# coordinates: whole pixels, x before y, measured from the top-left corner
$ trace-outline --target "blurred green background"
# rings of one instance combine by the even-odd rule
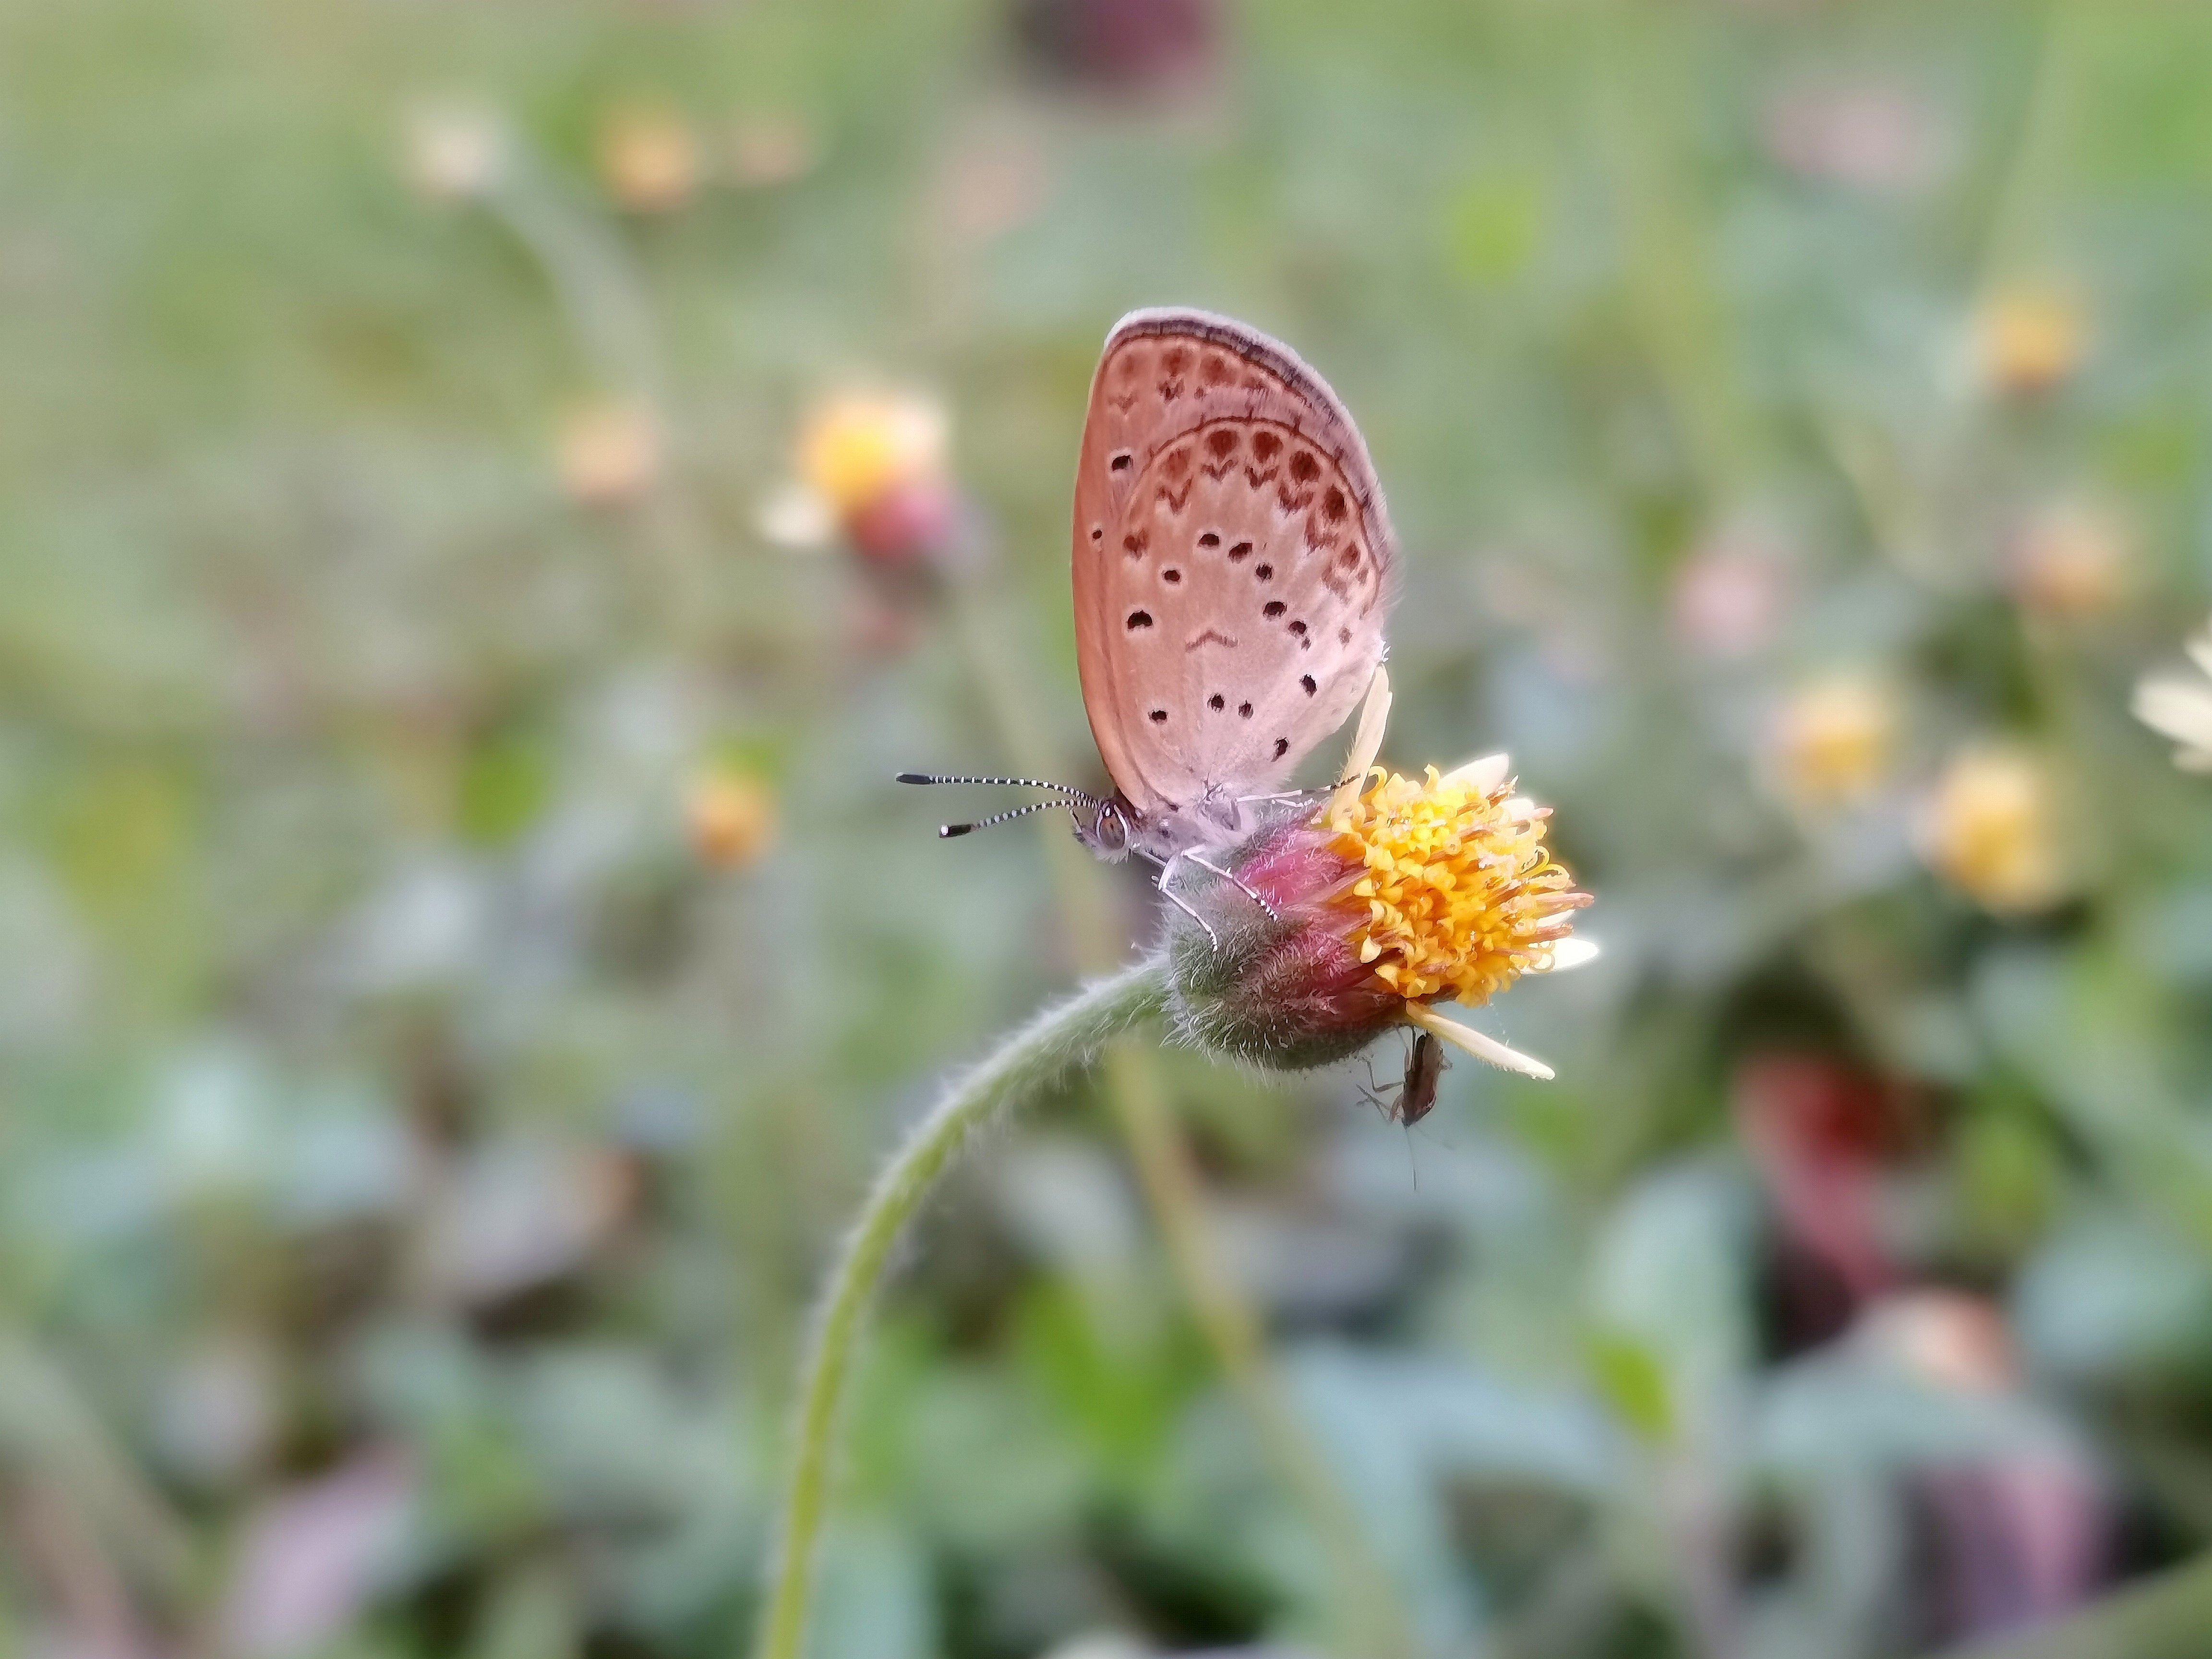
[[[1458,1066],[1410,1136],[1362,1103],[1363,1066],[1276,1084],[1170,1050],[1048,1103],[967,1163],[902,1255],[856,1394],[811,1651],[820,1659],[1020,1659],[1338,1643],[1341,1507],[1411,1651],[1514,1659],[1838,1659],[1912,1654],[2058,1614],[2212,1546],[2212,793],[2127,712],[2139,676],[2175,667],[2212,586],[2212,13],[2159,3],[1200,0],[429,4],[403,0],[14,0],[0,21],[0,1626],[16,1656],[692,1656],[745,1651],[811,1293],[875,1165],[950,1067],[1153,925],[1143,875],[1071,860],[1063,819],[944,845],[934,823],[1004,800],[895,790],[900,768],[1030,769],[1098,782],[1073,671],[1066,569],[1070,469],[1097,344],[1130,306],[1204,304],[1279,334],[1328,374],[1367,433],[1406,548],[1389,759],[1403,769],[1507,747],[1584,888],[1601,962],[1474,1017],[1559,1068],[1547,1085]],[[1302,1492],[1203,1334],[1126,1149],[1114,1091],[1158,1086],[1172,1109],[1216,1267],[1267,1335],[1267,1377],[1327,1481]]]

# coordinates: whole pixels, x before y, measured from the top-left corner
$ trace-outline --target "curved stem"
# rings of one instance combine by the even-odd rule
[[[1333,1571],[1344,1651],[1383,1659],[1413,1650],[1410,1626],[1354,1508],[1296,1413],[1267,1353],[1261,1321],[1223,1262],[1207,1224],[1198,1165],[1175,1116],[1155,1051],[1122,1043],[1105,1056],[1104,1091],[1167,1249],[1168,1260],[1191,1312],[1229,1387],[1255,1425],[1270,1461],[1316,1528]],[[954,616],[983,698],[1001,726],[1008,756],[1030,775],[1052,776],[1057,760],[1033,713],[1038,703],[1023,685],[1018,656],[1003,648],[1008,630],[971,582],[952,590]],[[1048,827],[1043,837],[1053,884],[1079,963],[1097,971],[1119,955],[1118,931],[1097,864],[1065,831]]]
[[[864,1318],[890,1249],[956,1155],[975,1132],[1092,1058],[1105,1041],[1164,1007],[1166,972],[1159,958],[1151,958],[1087,988],[1038,1016],[979,1065],[951,1083],[937,1105],[913,1130],[878,1178],[827,1285],[800,1392],[795,1455],[756,1659],[799,1659],[813,1579],[815,1551],[826,1508],[839,1407]]]

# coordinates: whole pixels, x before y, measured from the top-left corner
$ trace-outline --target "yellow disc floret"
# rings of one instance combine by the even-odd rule
[[[1512,795],[1510,785],[1459,770],[1446,777],[1431,766],[1421,781],[1375,769],[1365,792],[1342,791],[1323,817],[1339,854],[1365,870],[1349,893],[1367,906],[1366,923],[1353,935],[1362,961],[1371,964],[1375,975],[1411,1001],[1447,997],[1473,1007],[1504,989],[1523,972],[1548,967],[1553,947],[1570,933],[1573,912],[1590,902],[1543,845],[1548,810]]]

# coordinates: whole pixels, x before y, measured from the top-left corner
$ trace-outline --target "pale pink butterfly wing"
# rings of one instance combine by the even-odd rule
[[[1285,346],[1234,320],[1193,310],[1146,310],[1127,315],[1109,335],[1091,388],[1074,493],[1073,583],[1079,663],[1086,710],[1102,757],[1119,789],[1146,815],[1278,788],[1299,761],[1340,725],[1363,695],[1384,652],[1382,627],[1393,586],[1396,550],[1374,469],[1355,424],[1323,380]]]

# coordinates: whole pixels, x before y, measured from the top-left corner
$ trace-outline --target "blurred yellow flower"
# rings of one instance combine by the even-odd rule
[[[2198,672],[2161,672],[2146,676],[2138,684],[2131,707],[2137,719],[2179,744],[2174,763],[2184,770],[2212,774],[2212,622],[2207,626],[2187,643],[2186,649]]]
[[[410,112],[404,127],[404,167],[409,181],[424,196],[436,201],[459,202],[480,197],[495,186],[504,173],[510,155],[507,134],[497,114],[486,108],[468,105],[428,106]]]
[[[665,109],[641,106],[615,111],[603,122],[597,138],[597,165],[603,186],[619,205],[635,213],[662,213],[681,209],[693,198],[701,183],[702,165],[698,143],[691,127],[681,116]]]
[[[2002,290],[1984,300],[1974,319],[1973,337],[1977,368],[1983,383],[2003,394],[2026,397],[2050,391],[2075,374],[2087,356],[2090,319],[2079,297],[2053,287],[2021,287]]]
[[[564,421],[557,439],[557,465],[562,484],[574,501],[588,507],[616,506],[635,501],[649,490],[659,477],[663,453],[658,422],[649,409],[634,401],[610,400],[577,409]]]
[[[797,447],[799,482],[827,503],[837,521],[848,523],[897,488],[942,477],[949,442],[949,419],[944,406],[935,399],[913,393],[848,393],[820,405],[803,426]]]
[[[1922,826],[1922,852],[1932,868],[1986,908],[1998,914],[2020,914],[2047,908],[2066,895],[2073,884],[2059,818],[2059,789],[2048,765],[2040,757],[2020,746],[1993,744],[1966,749],[1954,757],[1939,781]]]
[[[2026,608],[2056,618],[2079,619],[2108,611],[2125,593],[2131,572],[2132,548],[2124,527],[2110,514],[2076,501],[2054,506],[2038,514],[2022,528],[2011,550],[2009,574],[2014,596]]]
[[[1899,699],[1891,683],[1864,672],[1838,672],[1800,687],[1776,714],[1770,732],[1770,756],[1774,775],[1786,799],[1802,811],[1818,811],[1863,803],[1887,775],[1893,758],[1900,717]]]
[[[684,804],[688,838],[699,860],[715,868],[732,869],[749,866],[764,854],[775,838],[775,803],[769,787],[754,776],[724,767],[698,774],[690,783]]]

